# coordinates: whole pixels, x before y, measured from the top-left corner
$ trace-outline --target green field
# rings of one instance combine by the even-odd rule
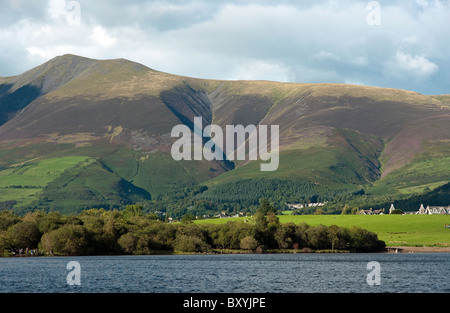
[[[8,168],[0,172],[0,201],[6,201],[10,200],[17,201],[18,204],[25,205],[29,204],[38,199],[38,196],[48,184],[63,174],[66,170],[76,166],[85,166],[90,164],[96,159],[83,156],[68,156],[66,157],[61,157],[38,160],[17,164]]]
[[[317,225],[321,224],[327,226],[334,225],[350,228],[354,226],[360,227],[376,233],[379,239],[385,241],[387,246],[450,246],[450,228],[444,228],[444,224],[450,224],[450,215],[373,215],[371,216],[361,215],[280,215],[279,219],[281,223],[293,223],[298,224],[303,222],[310,225]],[[229,221],[243,221],[247,218],[229,218],[200,220],[195,223],[225,223]]]

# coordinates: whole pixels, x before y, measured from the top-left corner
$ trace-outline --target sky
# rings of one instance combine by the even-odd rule
[[[450,0],[396,0],[374,1],[348,0],[276,0],[232,0],[228,1],[210,0],[151,0],[147,1],[99,0],[0,0],[0,76],[18,75],[59,55],[72,54],[98,59],[124,58],[163,72],[199,78],[235,80],[264,80],[307,83],[341,83],[404,89],[426,94],[450,94]]]

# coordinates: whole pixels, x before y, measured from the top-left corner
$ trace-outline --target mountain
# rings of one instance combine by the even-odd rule
[[[330,197],[341,192],[354,192],[361,189],[376,195],[391,194],[412,194],[425,188],[433,189],[450,181],[450,139],[448,127],[450,120],[450,95],[427,96],[411,91],[341,84],[306,84],[263,81],[228,81],[200,79],[163,73],[124,59],[96,60],[64,54],[18,76],[0,78],[0,207],[23,211],[33,208],[48,208],[70,213],[93,207],[111,208],[125,204],[154,202],[168,193],[198,186],[208,186],[199,198],[210,199],[236,187],[236,198],[248,196],[250,185],[263,195],[278,186],[294,184],[292,196],[279,196],[281,202],[298,200],[300,190],[306,190],[303,196]],[[170,153],[172,145],[177,138],[171,138],[172,127],[182,124],[193,130],[194,117],[202,117],[203,125],[215,124],[225,129],[227,125],[279,125],[280,158],[278,170],[270,172],[260,172],[260,161],[183,160],[175,162]]]

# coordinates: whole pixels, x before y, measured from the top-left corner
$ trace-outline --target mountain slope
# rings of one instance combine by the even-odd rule
[[[14,116],[18,112],[40,96],[44,95],[57,89],[70,81],[82,73],[96,62],[95,60],[73,56],[69,56],[57,57],[44,64],[15,77],[5,78],[1,80],[0,97],[0,125],[3,124]]]
[[[155,199],[166,192],[205,183],[212,190],[226,184],[261,178],[314,184],[320,194],[324,187],[352,191],[364,188],[375,193],[405,193],[428,186],[436,187],[450,181],[450,140],[447,128],[450,121],[450,104],[448,95],[428,96],[404,90],[337,84],[304,84],[263,81],[225,81],[198,79],[162,73],[128,60],[94,60],[72,55],[64,55],[53,59],[16,77],[0,78],[0,205],[18,208],[43,207],[67,210],[103,206],[112,207]],[[280,167],[274,172],[260,172],[259,161],[236,161],[232,164],[220,161],[174,161],[170,154],[172,143],[178,138],[171,138],[171,129],[181,123],[193,129],[193,117],[202,117],[203,125],[216,124],[225,129],[226,125],[280,125]],[[45,177],[42,165],[45,160],[75,157],[92,161],[88,167],[77,164],[64,165],[40,185],[26,186],[24,173],[30,167]],[[7,181],[21,183],[14,186]]]

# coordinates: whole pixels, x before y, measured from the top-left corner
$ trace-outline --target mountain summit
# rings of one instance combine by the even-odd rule
[[[148,201],[171,191],[190,186],[205,185],[212,189],[228,184],[260,179],[302,182],[344,190],[370,190],[375,193],[407,193],[444,184],[450,180],[450,139],[448,129],[450,122],[450,103],[448,95],[428,96],[409,91],[392,89],[340,84],[306,84],[263,81],[228,81],[199,79],[163,73],[124,59],[96,60],[64,54],[18,76],[0,78],[0,202],[13,209],[51,208],[69,211],[101,206],[106,207]],[[277,171],[265,173],[259,171],[259,161],[237,161],[233,163],[217,161],[174,161],[170,154],[172,127],[182,124],[193,127],[194,117],[201,117],[205,125],[216,124],[223,128],[227,125],[279,125],[280,165]]]

